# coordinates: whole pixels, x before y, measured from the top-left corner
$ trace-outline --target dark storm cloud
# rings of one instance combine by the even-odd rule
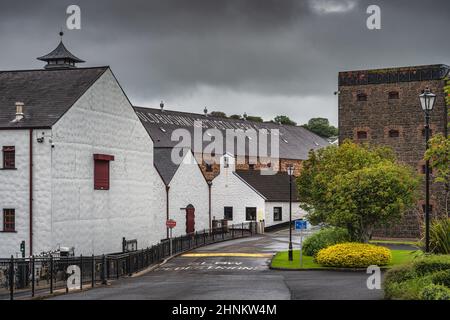
[[[326,116],[336,122],[337,107],[333,92],[336,88],[337,73],[341,70],[428,63],[449,63],[450,42],[446,40],[450,5],[448,1],[427,1],[425,10],[423,1],[399,0],[394,1],[340,0],[206,0],[54,1],[0,1],[0,36],[1,50],[0,69],[36,68],[42,65],[33,59],[48,52],[56,46],[58,29],[65,23],[65,10],[69,4],[78,4],[82,10],[82,31],[66,31],[65,42],[73,53],[88,61],[88,65],[110,65],[132,100],[140,104],[158,104],[159,99],[166,99],[169,105],[200,113],[205,105],[231,113],[241,113],[245,111],[270,118],[279,113],[286,113],[302,123],[312,116]],[[370,3],[380,5],[382,12],[382,31],[369,31],[366,27],[366,9]]]

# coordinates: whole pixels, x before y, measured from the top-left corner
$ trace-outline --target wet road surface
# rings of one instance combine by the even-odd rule
[[[269,269],[269,264],[273,255],[279,251],[286,250],[288,246],[288,231],[280,231],[266,235],[220,243],[199,249],[173,259],[158,268],[139,277],[122,279],[114,282],[109,286],[74,294],[60,296],[53,298],[59,300],[279,300],[300,299],[309,300],[360,299],[367,300],[382,299],[382,290],[367,290],[366,282],[369,275],[362,272],[314,271],[275,271]],[[297,242],[294,247],[299,248]]]

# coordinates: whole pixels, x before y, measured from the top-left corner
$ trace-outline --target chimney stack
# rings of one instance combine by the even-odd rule
[[[20,122],[24,117],[24,103],[22,102],[17,102],[15,103],[16,111],[16,116],[14,122]]]
[[[161,100],[160,108],[162,113],[163,112],[164,112],[165,105],[163,100],[162,102]]]

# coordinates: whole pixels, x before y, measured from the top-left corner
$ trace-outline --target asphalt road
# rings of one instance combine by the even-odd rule
[[[109,286],[74,294],[59,296],[52,299],[59,300],[286,300],[290,299],[307,300],[341,300],[345,299],[360,300],[373,300],[382,299],[383,294],[381,290],[369,290],[366,286],[368,275],[363,272],[307,271],[273,271],[268,268],[272,255],[276,252],[287,248],[287,231],[281,231],[263,236],[220,243],[194,251],[190,255],[177,257],[157,269],[139,277],[122,279],[114,282]]]

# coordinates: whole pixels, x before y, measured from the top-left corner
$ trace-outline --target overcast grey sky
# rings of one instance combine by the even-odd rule
[[[0,0],[0,70],[39,68],[44,65],[35,58],[53,50],[59,42],[58,32],[62,26],[65,32],[64,42],[71,52],[88,62],[84,66],[110,65],[132,102],[143,107],[158,107],[161,100],[165,101],[168,108],[201,113],[206,105],[210,111],[219,110],[230,114],[246,112],[251,115],[262,115],[267,121],[279,114],[286,114],[301,124],[313,117],[326,117],[337,124],[337,98],[332,94],[337,88],[338,71],[383,67],[441,63],[450,64],[450,42],[448,38],[450,5],[448,0],[419,1],[415,0],[154,0],[37,1],[21,0]],[[71,4],[80,5],[82,12],[82,29],[70,31],[65,29],[66,9]],[[366,28],[366,9],[371,4],[380,5],[382,12],[382,29],[374,31]]]

